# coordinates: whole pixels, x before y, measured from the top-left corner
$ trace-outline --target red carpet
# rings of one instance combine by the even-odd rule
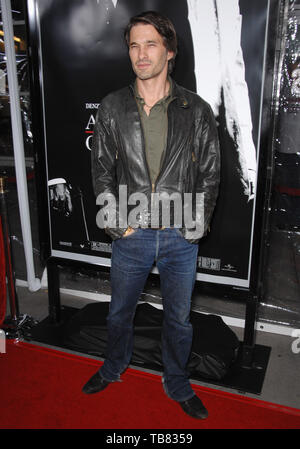
[[[7,345],[7,352],[0,355],[0,394],[1,412],[0,429],[7,429],[300,429],[300,410],[269,403],[255,399],[195,385],[194,388],[208,408],[210,416],[206,420],[200,421],[186,416],[178,405],[166,397],[163,391],[160,376],[129,369],[122,376],[123,382],[115,383],[101,393],[90,396],[81,393],[82,386],[99,367],[99,361],[23,342],[8,340]]]

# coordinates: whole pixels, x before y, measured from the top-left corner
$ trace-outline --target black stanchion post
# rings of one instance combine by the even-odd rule
[[[60,287],[59,268],[57,262],[54,258],[50,257],[47,261],[47,267],[48,287],[49,309],[49,314],[50,320],[52,324],[58,324],[61,319],[61,315],[60,292]]]
[[[5,261],[6,267],[7,287],[9,298],[10,309],[11,317],[12,324],[18,320],[19,316],[19,308],[16,290],[15,285],[15,277],[13,267],[10,236],[9,229],[7,209],[5,198],[5,177],[0,177],[0,209],[2,225],[3,237],[4,241]]]
[[[255,343],[255,327],[257,311],[258,303],[258,297],[255,295],[249,294],[246,305],[246,313],[245,320],[244,337],[243,346],[242,361],[243,367],[248,368],[253,368],[254,359],[253,359]]]

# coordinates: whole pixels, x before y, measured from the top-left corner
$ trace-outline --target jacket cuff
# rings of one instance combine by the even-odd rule
[[[105,228],[105,232],[113,239],[111,240],[115,240],[119,238],[122,238],[127,228]]]

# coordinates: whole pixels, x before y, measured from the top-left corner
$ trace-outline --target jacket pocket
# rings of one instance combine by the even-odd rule
[[[192,150],[189,154],[187,158],[185,173],[184,180],[185,178],[185,187],[184,191],[187,193],[193,193],[195,185],[196,176],[197,168],[197,159],[194,150]]]

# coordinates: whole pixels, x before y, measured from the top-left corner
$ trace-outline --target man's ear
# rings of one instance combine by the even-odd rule
[[[174,52],[172,51],[168,51],[167,58],[168,61],[174,58]]]

